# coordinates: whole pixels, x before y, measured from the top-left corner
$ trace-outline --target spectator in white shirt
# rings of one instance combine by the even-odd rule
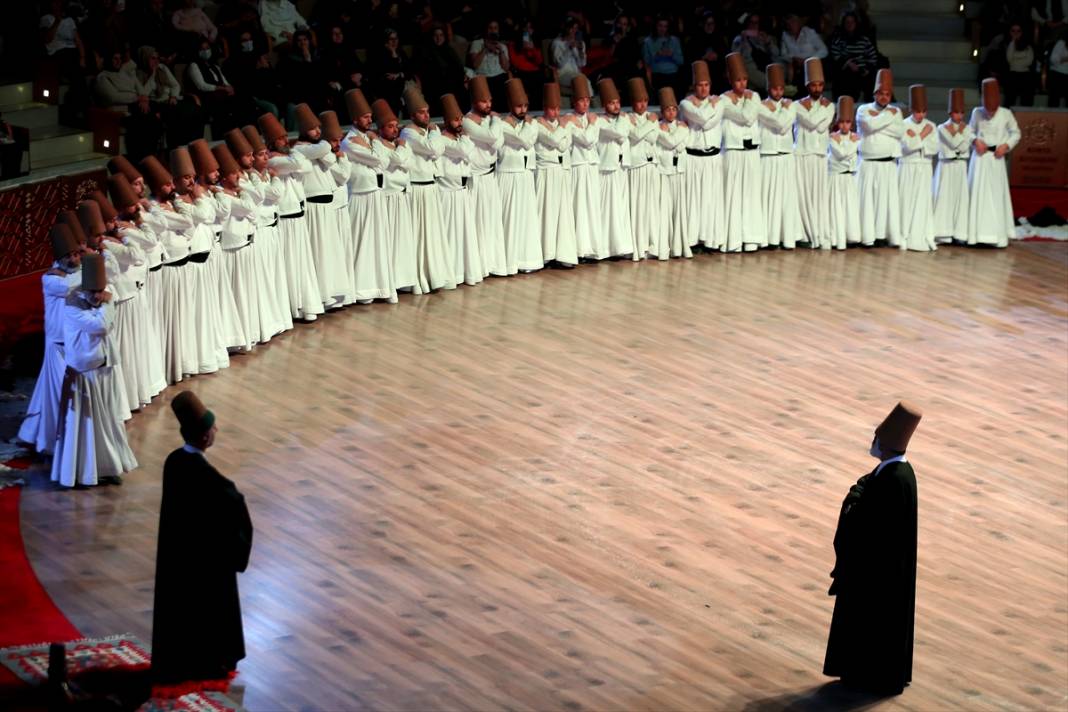
[[[586,48],[584,41],[578,37],[579,23],[574,17],[568,17],[564,22],[561,34],[552,41],[550,51],[551,64],[557,71],[557,82],[563,87],[570,87],[573,79],[580,74],[587,61]]]
[[[259,9],[261,23],[264,31],[272,40],[276,49],[281,45],[292,41],[295,33],[299,30],[308,29],[308,24],[290,0],[260,0]]]
[[[822,59],[828,57],[828,48],[818,33],[811,28],[804,25],[797,14],[788,14],[785,18],[785,30],[782,34],[781,43],[781,56],[787,63],[787,83],[796,83],[795,77],[803,76],[804,62],[807,58],[814,57]]]
[[[206,39],[210,42],[214,42],[218,36],[218,29],[207,15],[197,5],[195,0],[184,0],[183,5],[172,14],[172,23],[175,29],[180,33],[184,40],[180,46],[186,48],[195,47],[201,39]]]
[[[1009,30],[1010,40],[1005,49],[1005,57],[1008,70],[1002,79],[1005,106],[1032,106],[1035,87],[1035,75],[1034,68],[1035,54],[1028,37],[1024,35],[1021,24],[1013,23]]]
[[[501,40],[499,22],[491,19],[487,24],[483,37],[472,42],[469,47],[468,61],[475,74],[486,77],[493,99],[494,109],[503,110],[506,106],[505,85],[509,77],[510,61],[506,44]]]
[[[86,64],[85,47],[79,34],[75,20],[67,15],[63,0],[52,0],[48,13],[41,16],[39,22],[41,41],[47,55],[59,65],[60,79],[70,86],[60,111],[60,121],[64,123],[76,123],[88,107],[88,93],[86,87],[85,72]]]
[[[1049,68],[1047,75],[1048,107],[1059,107],[1063,100],[1068,106],[1068,46],[1063,36],[1054,46],[1050,53]]]

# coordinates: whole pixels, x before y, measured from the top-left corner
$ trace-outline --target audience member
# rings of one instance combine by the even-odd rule
[[[320,61],[325,82],[326,105],[341,115],[345,115],[344,93],[355,88],[363,88],[364,67],[356,53],[356,49],[348,40],[340,23],[330,23],[322,26],[328,30],[328,36],[324,42],[320,44]]]
[[[654,33],[645,38],[642,47],[642,57],[645,69],[647,82],[656,92],[662,87],[670,87],[681,92],[679,71],[684,62],[681,43],[678,38],[670,33],[670,23],[668,17],[661,17],[657,19]]]
[[[225,72],[238,93],[251,97],[251,102],[258,107],[257,116],[267,112],[279,117],[280,110],[285,108],[282,101],[283,95],[278,71],[270,64],[265,35],[262,42],[255,40],[252,32],[245,30],[239,35],[235,51],[231,52],[225,64]]]
[[[402,97],[406,81],[414,81],[409,59],[401,47],[398,31],[387,29],[384,33],[384,42],[368,57],[371,70],[370,83],[374,95],[387,101],[394,112],[400,112],[402,105]]]
[[[840,27],[832,39],[830,51],[835,73],[833,77],[834,89],[837,96],[848,95],[857,100],[870,95],[873,77],[878,64],[878,56],[872,41],[859,30],[857,14],[848,12],[843,15]]]
[[[715,13],[706,11],[701,18],[700,30],[692,36],[687,44],[686,53],[686,58],[688,62],[703,61],[707,64],[711,80],[711,93],[719,94],[727,90],[725,57],[730,50],[729,41],[726,35],[718,29]]]
[[[463,63],[448,41],[444,25],[436,24],[430,31],[429,40],[420,46],[415,62],[415,70],[421,84],[422,92],[428,103],[433,116],[442,115],[442,106],[440,97],[446,94],[452,94],[459,100],[465,100],[467,93],[464,89],[465,73]]]
[[[230,46],[232,53],[241,40],[241,36],[245,33],[249,33],[254,41],[266,48],[268,41],[259,17],[258,6],[258,0],[238,0],[224,4],[219,8],[214,21],[220,32]]]
[[[85,46],[82,41],[75,20],[67,14],[63,0],[51,0],[50,11],[40,17],[39,26],[45,55],[57,64],[60,78],[68,83],[70,88],[60,109],[60,122],[77,125],[84,121],[88,100],[85,75],[87,66]]]
[[[192,56],[203,39],[214,45],[218,37],[218,29],[207,15],[197,5],[197,0],[183,0],[182,7],[176,9],[172,15],[172,23],[178,34],[179,50]]]
[[[285,115],[287,125],[292,129],[296,127],[295,107],[304,102],[315,110],[319,110],[325,105],[326,99],[327,80],[318,54],[312,44],[312,37],[310,31],[298,30],[287,45],[287,51],[278,64],[278,73],[286,106],[281,108]]]
[[[308,30],[308,24],[299,13],[293,3],[288,0],[260,0],[259,7],[260,21],[264,30],[273,43],[276,49],[280,49],[284,45],[292,41],[296,32],[300,30]]]
[[[1059,107],[1063,100],[1068,106],[1068,46],[1066,46],[1066,39],[1063,35],[1054,45],[1050,53],[1047,77],[1048,107]]]
[[[508,41],[508,53],[511,63],[511,71],[513,76],[520,79],[529,98],[529,110],[541,110],[542,86],[545,82],[544,59],[534,29],[534,23],[528,20],[524,22],[516,34],[515,39]]]
[[[1001,79],[1005,105],[1009,107],[1016,106],[1032,106],[1035,92],[1035,54],[1029,37],[1026,36],[1020,23],[1013,23],[1009,30],[1009,41],[1005,49],[1006,71]]]
[[[97,76],[93,85],[97,103],[101,106],[125,114],[123,122],[126,128],[126,148],[130,159],[136,161],[157,151],[162,133],[162,123],[159,115],[155,112],[143,87],[138,80],[136,67],[133,61],[126,61],[122,51],[116,50],[107,55],[104,68]]]
[[[550,49],[550,59],[552,67],[556,70],[556,81],[563,88],[570,88],[573,79],[581,73],[587,62],[586,45],[584,41],[579,38],[579,22],[573,17],[568,17],[564,21],[560,34],[552,41]],[[528,96],[536,96],[539,92],[528,92]]]
[[[487,22],[483,35],[471,43],[469,47],[468,61],[476,75],[486,77],[493,99],[493,106],[497,109],[503,109],[507,104],[505,96],[505,84],[509,78],[510,60],[506,44],[501,41],[499,24],[497,20],[492,19]]]
[[[768,64],[780,62],[779,49],[773,36],[766,32],[762,26],[762,16],[754,11],[746,16],[743,29],[733,40],[732,51],[741,55],[748,74],[748,87],[762,94],[767,93],[765,70]]]
[[[612,78],[617,86],[624,85],[631,77],[644,75],[646,67],[643,57],[641,41],[633,19],[625,15],[620,15],[614,20],[612,32],[608,40],[609,46],[608,62],[600,71],[601,76]],[[570,93],[572,87],[568,85],[561,88],[566,92]],[[596,68],[589,66],[589,59],[586,72],[591,72]]]
[[[205,38],[200,41],[195,61],[188,66],[186,77],[193,94],[197,96],[211,123],[213,136],[220,137],[228,130],[241,125],[241,117],[236,98],[236,91],[225,76],[215,56],[215,50],[212,43]]]
[[[136,74],[138,84],[143,95],[148,97],[151,108],[162,120],[168,147],[172,148],[184,145],[204,136],[205,119],[198,103],[191,97],[184,97],[180,84],[166,65],[161,64],[158,52],[153,47],[146,45],[138,48],[136,63],[137,67]]]
[[[786,66],[787,74],[787,82],[791,84],[798,84],[797,78],[803,80],[805,59],[812,57],[823,59],[828,56],[828,49],[823,40],[815,30],[803,24],[801,18],[795,14],[788,14],[785,18],[785,29],[782,34],[781,49],[781,56]]]

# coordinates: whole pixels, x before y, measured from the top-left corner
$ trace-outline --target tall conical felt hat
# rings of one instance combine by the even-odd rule
[[[728,78],[732,83],[743,79],[748,79],[748,73],[746,69],[742,55],[737,52],[732,52],[726,55],[726,63]]]
[[[481,75],[477,75],[469,80],[469,89],[472,102],[485,101],[492,101],[492,94],[489,88],[487,77]]]
[[[508,100],[508,105],[510,110],[525,104],[530,104],[521,79],[514,78],[507,81],[505,87]]]
[[[246,139],[252,147],[254,153],[261,151],[266,150],[266,145],[257,127],[252,125],[247,125],[242,128],[242,131]]]
[[[587,99],[592,98],[592,91],[589,80],[585,75],[580,74],[572,79],[572,101],[580,99]]]
[[[108,161],[107,166],[109,173],[113,175],[121,173],[125,176],[130,183],[143,177],[134,165],[124,156],[119,155],[112,158]]]
[[[86,200],[79,203],[77,209],[78,217],[83,229],[88,236],[94,237],[98,237],[106,233],[106,227],[100,207],[95,200]]]
[[[103,255],[94,252],[90,252],[82,257],[81,266],[81,289],[88,291],[97,291],[104,290],[107,286],[107,281],[105,263]]]
[[[954,88],[949,90],[948,99],[948,113],[964,113],[965,109],[965,93],[963,88]]]
[[[893,76],[891,70],[888,68],[881,68],[877,72],[873,91],[887,91],[893,94]]]
[[[197,139],[190,143],[188,147],[196,170],[196,175],[203,177],[212,172],[219,170],[219,164],[212,152],[211,148],[207,141],[203,139]]]
[[[1000,105],[1000,90],[998,82],[996,78],[991,77],[983,80],[982,85],[982,104],[988,113],[993,113]]]
[[[442,95],[440,99],[443,109],[443,117],[447,124],[458,119],[462,119],[463,113],[455,96],[451,93]]]
[[[785,88],[785,73],[784,66],[780,64],[774,63],[766,66],[766,82],[768,88]]]
[[[821,61],[818,57],[810,57],[805,60],[804,66],[805,82],[806,86],[814,82],[825,82],[824,73]]]
[[[207,432],[215,423],[215,416],[213,412],[206,408],[196,394],[190,391],[182,391],[171,401],[171,408],[179,423],[182,436],[191,439],[195,439]]]
[[[212,151],[217,162],[218,160],[220,176],[227,176],[235,173],[240,174],[241,169],[239,164],[225,143],[219,143],[212,147]]]
[[[236,157],[240,157],[255,152],[251,143],[250,143],[241,129],[235,128],[228,131],[225,135],[225,140],[232,154]]]
[[[677,107],[678,105],[673,87],[663,87],[659,89],[659,102],[661,110],[668,107]]]
[[[115,207],[102,190],[96,190],[91,194],[91,198],[99,204],[103,219],[107,222],[116,218],[118,213]]]
[[[410,116],[416,112],[428,108],[428,104],[419,88],[413,85],[405,88],[403,94],[403,103],[408,116]]]
[[[909,86],[910,98],[910,113],[921,113],[928,111],[928,104],[926,88],[923,84],[914,84]]]
[[[543,108],[550,109],[559,109],[561,106],[561,94],[560,85],[555,82],[548,82],[543,85]]]
[[[63,210],[57,216],[57,222],[67,225],[74,238],[79,244],[83,244],[87,243],[87,235],[75,210]]]
[[[277,141],[288,137],[287,131],[278,119],[273,113],[265,113],[258,118],[257,123],[264,136],[272,145]]]
[[[397,116],[387,101],[383,99],[377,99],[372,104],[372,111],[375,122],[380,131],[386,124],[397,120]]]
[[[693,62],[691,66],[692,72],[692,78],[694,85],[700,82],[711,82],[708,64],[703,60],[698,60]]]
[[[880,445],[884,449],[902,452],[906,451],[911,438],[917,427],[922,417],[922,412],[917,407],[910,403],[903,401],[898,403],[879,426],[874,430]]]
[[[315,129],[321,126],[319,119],[307,103],[301,103],[296,106],[295,113],[298,127],[301,134],[306,134]]]
[[[141,160],[141,167],[144,168],[146,181],[153,193],[158,196],[159,192],[163,185],[174,182],[171,175],[155,156],[150,155]]]
[[[80,245],[67,224],[63,223],[56,223],[52,228],[50,232],[50,238],[53,251],[54,259],[58,260],[73,252],[79,251]]]
[[[170,167],[172,175],[180,177],[187,176],[196,176],[197,174],[191,155],[187,147],[176,147],[170,151]]]
[[[847,117],[851,121],[855,120],[855,102],[852,96],[846,95],[838,96],[837,103],[837,115],[835,121],[840,121]]]
[[[125,210],[139,202],[139,198],[127,179],[126,176],[120,173],[109,177],[108,184],[108,190],[114,205],[121,210]]]
[[[351,120],[354,122],[359,117],[371,113],[371,107],[361,89],[356,88],[348,91],[345,95],[346,107]]]
[[[648,102],[649,97],[644,78],[639,77],[635,77],[628,80],[628,94],[632,107],[635,102],[642,101]]]
[[[344,137],[344,133],[341,128],[336,112],[328,110],[320,113],[319,118],[322,125],[322,138],[327,141],[341,141]]]
[[[620,101],[620,95],[615,85],[614,81],[610,78],[603,78],[598,81],[598,92],[601,100],[602,106],[614,101]]]

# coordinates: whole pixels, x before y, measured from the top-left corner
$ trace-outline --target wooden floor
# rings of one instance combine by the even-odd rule
[[[920,403],[927,412],[909,454],[920,482],[920,530],[914,683],[902,696],[876,704],[884,710],[1047,710],[1068,708],[1068,245],[903,255],[893,250],[715,256],[665,263],[618,263],[490,281],[481,286],[335,313],[235,360],[228,371],[187,382],[216,412],[222,430],[210,457],[247,495],[257,532],[249,571],[240,578],[248,652],[239,677],[249,709],[707,710],[840,709],[866,706],[827,683],[820,673],[833,600],[826,595],[838,505],[852,482],[875,465],[867,454],[873,427],[901,396]],[[129,425],[140,468],[120,487],[62,493],[39,481],[23,496],[24,537],[35,569],[63,611],[89,636],[128,631],[149,640],[161,465],[180,440],[168,406],[174,387]]]

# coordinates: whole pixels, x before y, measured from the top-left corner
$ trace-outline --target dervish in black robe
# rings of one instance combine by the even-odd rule
[[[830,594],[836,596],[823,674],[842,678],[844,683],[882,694],[898,694],[911,680],[915,598],[917,540],[917,489],[915,476],[910,463],[897,461],[860,478],[843,502],[834,543],[836,562]]]
[[[243,496],[232,482],[220,474],[201,454],[180,448],[168,456],[164,469],[155,584],[152,645],[152,670],[154,683],[165,684],[226,678],[245,655],[243,632],[236,574],[247,569],[254,529]]]

